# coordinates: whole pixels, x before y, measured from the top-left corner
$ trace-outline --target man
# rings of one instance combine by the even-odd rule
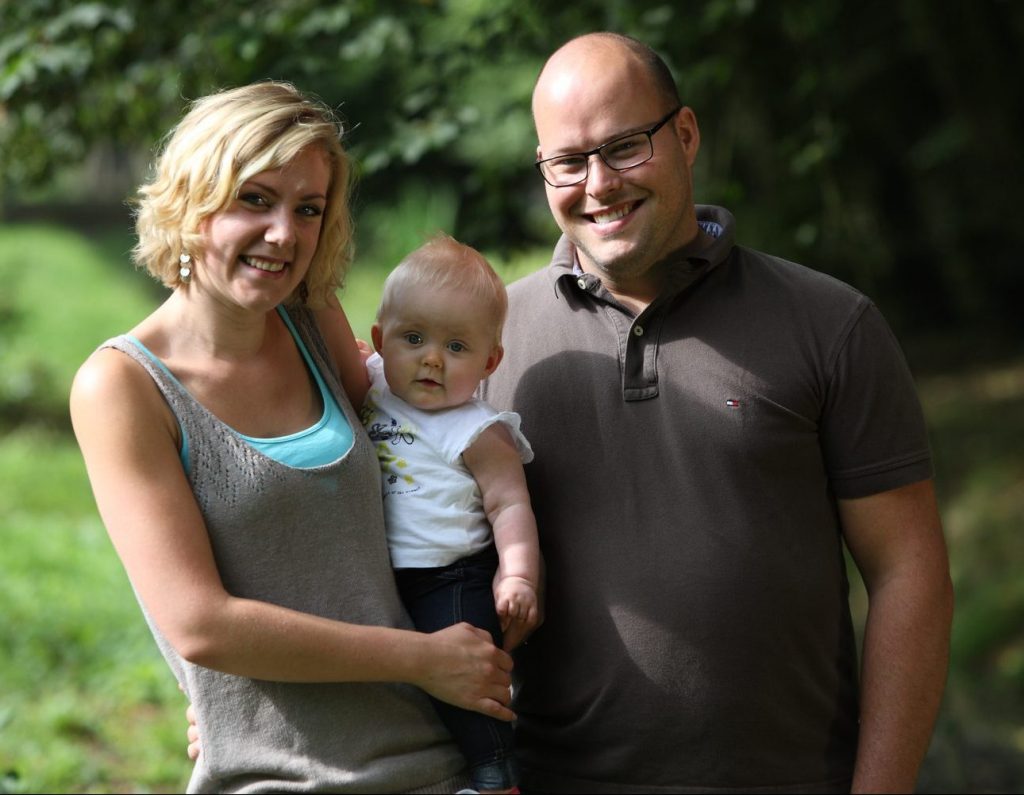
[[[527,470],[547,568],[546,622],[517,654],[515,707],[526,791],[635,792],[768,788],[773,791],[911,791],[931,734],[946,677],[952,594],[923,418],[905,362],[882,317],[866,297],[830,277],[734,244],[735,222],[727,210],[694,206],[691,172],[701,142],[696,117],[680,101],[667,67],[645,45],[613,34],[590,34],[570,41],[548,59],[533,94],[538,166],[552,212],[563,233],[550,267],[511,285],[505,361],[483,389],[487,401],[519,412],[537,457]],[[844,540],[864,578],[870,600],[859,678],[842,550]]]

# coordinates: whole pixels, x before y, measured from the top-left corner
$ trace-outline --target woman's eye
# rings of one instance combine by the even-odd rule
[[[315,205],[303,205],[298,210],[299,214],[309,217],[317,217],[323,215],[324,209]]]
[[[240,194],[239,199],[248,204],[262,207],[269,206],[269,203],[265,196],[261,194],[253,192]]]

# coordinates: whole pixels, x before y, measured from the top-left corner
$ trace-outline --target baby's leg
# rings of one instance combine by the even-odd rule
[[[396,578],[403,600],[416,628],[423,632],[433,632],[463,621],[490,632],[496,645],[500,647],[502,642],[500,625],[494,606],[492,584],[497,565],[497,554],[490,550],[459,561],[449,566],[429,569],[396,569]],[[513,753],[513,725],[433,699],[437,711],[467,759],[475,788],[482,792],[506,790],[517,786],[518,772]]]

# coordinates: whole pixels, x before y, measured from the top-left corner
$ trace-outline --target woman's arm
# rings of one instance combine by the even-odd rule
[[[463,454],[463,460],[480,487],[485,511],[492,527],[499,558],[499,565],[494,585],[496,607],[504,634],[504,648],[509,651],[524,640],[542,620],[538,595],[541,585],[541,560],[536,523],[531,506],[520,456],[507,429],[498,423],[486,429]]]
[[[365,366],[365,357],[358,347],[348,319],[336,296],[331,295],[326,307],[313,311],[317,324],[336,363],[341,377],[342,384],[352,404],[358,411],[362,406],[370,386],[369,378]]]
[[[463,624],[429,636],[398,629],[347,624],[258,601],[234,597],[224,589],[217,570],[205,525],[179,460],[177,423],[146,372],[122,353],[107,348],[94,354],[77,374],[71,393],[71,416],[101,517],[131,580],[157,625],[177,651],[190,662],[241,676],[280,681],[391,681],[412,683],[443,700],[507,720],[514,716],[508,711],[511,659],[491,645],[488,634]]]

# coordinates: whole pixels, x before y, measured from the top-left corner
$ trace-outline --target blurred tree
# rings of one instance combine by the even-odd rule
[[[952,0],[939,6],[919,0],[862,3],[741,0],[576,0],[572,4],[513,0],[194,0],[159,5],[140,0],[20,0],[0,3],[0,194],[9,202],[101,145],[148,152],[190,99],[216,88],[262,78],[288,79],[339,107],[351,127],[348,144],[362,170],[358,199],[362,206],[400,204],[407,191],[422,197],[424,184],[444,185],[457,198],[456,233],[469,242],[498,252],[551,242],[555,230],[545,210],[542,186],[530,167],[535,145],[528,103],[533,82],[547,54],[572,35],[599,29],[619,30],[645,40],[665,55],[703,128],[703,147],[697,170],[698,200],[729,205],[740,221],[739,240],[837,275],[876,297],[900,334],[927,332],[977,344],[965,330],[1019,347],[1024,271],[1016,266],[1024,232],[1009,216],[1023,175],[1014,144],[1024,137],[1021,88],[1024,4],[1003,0]]]

